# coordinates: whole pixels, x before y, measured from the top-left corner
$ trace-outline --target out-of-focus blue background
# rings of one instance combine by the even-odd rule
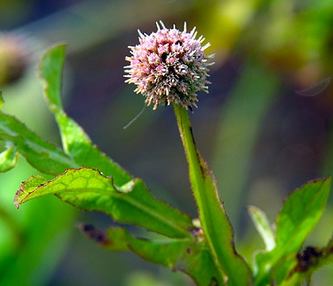
[[[195,27],[212,44],[206,53],[215,53],[215,64],[211,69],[210,95],[200,94],[198,108],[192,114],[194,132],[199,149],[214,171],[225,207],[235,228],[237,244],[241,252],[250,261],[252,251],[263,246],[254,231],[246,211],[246,206],[252,204],[264,209],[272,223],[287,193],[310,179],[333,174],[332,107],[333,3],[329,0],[268,0],[182,0],[114,0],[81,1],[77,0],[42,1],[0,0],[0,30],[23,40],[22,48],[29,51],[29,65],[23,77],[11,83],[1,82],[8,111],[25,121],[32,128],[51,140],[59,142],[56,126],[43,101],[40,85],[35,74],[35,67],[42,52],[58,42],[67,42],[68,48],[64,84],[64,98],[67,113],[80,123],[98,146],[135,176],[143,178],[154,194],[196,217],[196,209],[187,178],[187,168],[173,113],[172,108],[160,108],[156,111],[147,108],[141,117],[125,130],[124,126],[140,112],[143,106],[143,97],[133,93],[134,86],[125,86],[123,76],[124,57],[130,54],[127,46],[137,44],[137,29],[147,33],[156,30],[155,21],[161,20],[169,27],[174,24],[181,29],[185,20],[190,28]],[[100,214],[76,213],[68,206],[64,206],[54,198],[28,203],[32,213],[38,212],[29,219],[24,219],[24,210],[15,210],[12,201],[19,184],[31,174],[29,170],[1,174],[0,179],[2,207],[25,232],[30,233],[28,227],[36,216],[50,216],[37,227],[42,237],[44,227],[59,223],[59,230],[49,233],[50,237],[40,249],[45,257],[35,262],[19,285],[115,285],[119,286],[180,285],[192,285],[191,281],[168,270],[147,263],[129,253],[112,253],[104,251],[79,233],[75,226],[79,222],[92,223],[103,229],[112,223],[111,219]],[[322,221],[309,243],[324,245],[332,234],[333,211],[330,203]],[[29,262],[38,246],[33,246],[25,256],[26,262],[16,262],[16,254],[10,257],[13,274]],[[322,275],[317,275],[315,285],[328,285],[332,282],[333,270],[328,267]],[[0,235],[0,256],[9,238],[4,230]],[[59,233],[64,233],[61,243],[54,239]],[[10,277],[2,284],[0,274],[0,285],[10,285]],[[45,203],[52,205],[47,213]],[[0,39],[0,50],[5,41]]]

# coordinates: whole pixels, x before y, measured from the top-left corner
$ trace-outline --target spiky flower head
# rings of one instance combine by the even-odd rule
[[[196,107],[197,97],[197,92],[202,91],[208,92],[207,82],[208,72],[208,66],[212,64],[207,59],[213,56],[206,56],[203,51],[211,44],[201,45],[204,39],[201,35],[197,40],[196,37],[197,33],[194,26],[191,32],[187,32],[186,22],[182,32],[174,27],[168,30],[161,21],[157,24],[157,32],[154,32],[149,35],[143,34],[138,30],[139,36],[139,44],[133,47],[129,47],[131,51],[131,56],[125,58],[130,64],[124,68],[128,79],[124,82],[137,84],[135,92],[143,94],[146,98],[146,105],[154,104],[153,109],[156,109],[160,105],[168,105],[175,103],[188,109]]]

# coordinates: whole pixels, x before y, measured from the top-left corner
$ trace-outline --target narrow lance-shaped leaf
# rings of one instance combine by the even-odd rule
[[[311,231],[314,229],[322,215],[326,205],[330,189],[330,178],[322,179],[315,180],[304,185],[299,189],[295,190],[284,203],[282,210],[278,214],[276,222],[276,239],[277,247],[288,246],[289,252],[297,251]],[[295,243],[289,245],[288,243],[292,237]]]
[[[16,162],[16,158],[18,154],[22,155],[33,167],[44,173],[55,175],[64,172],[67,168],[79,166],[67,155],[59,148],[55,145],[42,139],[42,138],[29,129],[24,124],[14,117],[6,114],[0,110],[0,140],[6,142],[11,148],[7,152],[2,154],[2,161],[1,168],[5,170],[14,167]],[[3,100],[0,92],[0,101],[2,106]]]
[[[44,54],[39,67],[39,75],[44,87],[44,92],[47,104],[50,110],[55,116],[61,134],[64,150],[73,157],[74,161],[80,166],[83,166],[95,168],[107,175],[112,175],[114,180],[115,184],[120,185],[124,184],[132,179],[132,178],[129,174],[102,152],[93,144],[88,136],[80,126],[73,120],[67,116],[63,109],[61,99],[61,81],[65,55],[66,47],[63,43],[51,49]]]
[[[152,240],[136,238],[130,234],[123,228],[110,228],[105,232],[100,231],[91,226],[84,225],[80,227],[83,232],[103,247],[112,251],[126,251],[131,250],[147,261],[163,265],[177,271],[182,271],[192,277],[198,286],[219,285],[224,285],[224,279],[217,268],[204,239],[201,234],[191,236],[191,237],[176,239],[165,238]]]
[[[174,109],[181,137],[184,147],[189,167],[189,174],[193,192],[198,206],[200,220],[209,246],[217,262],[228,278],[227,285],[251,285],[252,278],[249,267],[243,258],[235,252],[233,237],[233,231],[220,199],[218,193],[214,177],[208,165],[204,162],[195,145],[188,113],[186,109],[174,104]]]
[[[267,217],[265,213],[258,208],[254,206],[249,206],[248,209],[249,213],[254,224],[257,230],[261,236],[264,241],[266,246],[266,250],[272,250],[275,246],[276,245],[275,240],[275,234],[271,227]]]
[[[324,211],[328,197],[330,188],[330,178],[320,179],[308,183],[293,192],[284,203],[283,207],[277,217],[276,222],[276,247],[268,252],[259,253],[255,259],[256,264],[255,269],[255,285],[266,285],[273,277],[277,283],[282,281],[292,270],[297,262],[297,253],[300,252],[302,246],[307,237],[317,224]]]
[[[142,180],[136,179],[127,184],[119,187],[114,185],[113,178],[102,175],[99,171],[88,168],[81,168],[79,169],[69,169],[63,174],[50,181],[40,176],[33,176],[21,185],[20,190],[16,193],[15,202],[17,208],[23,203],[34,198],[40,197],[52,194],[56,195],[62,200],[74,206],[87,211],[100,211],[110,215],[115,221],[129,223],[143,227],[148,230],[160,233],[166,236],[175,238],[186,237],[190,235],[189,231],[193,228],[190,218],[184,214],[163,202],[155,199],[147,190]]]

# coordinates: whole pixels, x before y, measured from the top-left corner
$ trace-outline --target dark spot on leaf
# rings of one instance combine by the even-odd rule
[[[322,255],[322,251],[317,248],[310,246],[309,246],[302,252],[297,254],[298,265],[296,266],[295,271],[296,272],[304,272],[308,270],[308,268],[317,264],[319,259]]]
[[[93,225],[87,224],[81,224],[78,226],[81,231],[90,238],[97,242],[98,243],[102,244],[106,244],[108,241],[104,233],[104,232],[97,230]]]
[[[191,248],[187,248],[186,251],[187,254],[190,255],[191,255],[192,251],[191,252]]]
[[[209,286],[218,286],[219,284],[216,278],[214,277],[213,276],[210,282]]]
[[[94,226],[89,224],[85,224],[87,225],[82,225],[81,231],[82,230],[84,232],[90,232],[95,230]]]

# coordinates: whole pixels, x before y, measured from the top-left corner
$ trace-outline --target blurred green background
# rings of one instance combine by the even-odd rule
[[[245,206],[252,204],[264,210],[272,222],[288,193],[308,180],[333,174],[333,90],[331,80],[333,68],[333,2],[329,0],[181,0],[101,0],[93,1],[65,0],[54,1],[50,0],[0,0],[0,84],[6,103],[3,109],[18,117],[49,140],[60,142],[56,126],[43,101],[41,87],[35,74],[35,68],[42,53],[49,46],[61,42],[69,44],[64,79],[64,99],[68,114],[81,124],[97,145],[132,174],[145,180],[154,195],[196,217],[196,209],[187,177],[187,168],[172,108],[159,108],[156,112],[148,108],[127,130],[122,128],[142,110],[143,97],[133,93],[134,86],[125,86],[123,76],[124,57],[130,54],[127,46],[137,44],[137,29],[147,33],[156,30],[155,21],[161,20],[169,27],[174,24],[181,29],[185,20],[189,28],[195,27],[212,44],[206,53],[216,53],[211,71],[210,95],[200,94],[199,108],[191,115],[196,140],[203,156],[210,164],[216,176],[221,196],[235,229],[235,237],[239,251],[251,262],[252,251],[264,247],[249,220]],[[111,219],[100,214],[78,212],[54,198],[35,200],[16,211],[12,201],[21,182],[36,172],[21,159],[18,167],[0,176],[0,285],[80,285],[149,286],[194,285],[184,276],[145,262],[130,253],[112,253],[104,251],[78,232],[76,226],[78,222],[92,223],[103,229],[113,224]],[[332,199],[319,227],[309,240],[309,244],[324,245],[332,234],[333,216]],[[316,275],[313,285],[328,285],[333,283],[333,268],[328,267]]]

